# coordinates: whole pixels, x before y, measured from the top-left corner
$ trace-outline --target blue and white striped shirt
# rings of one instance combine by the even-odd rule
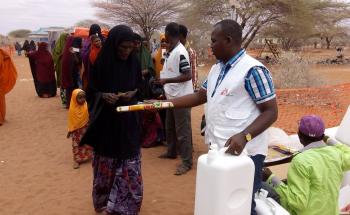
[[[271,75],[267,68],[262,66],[257,66],[250,69],[245,78],[245,88],[254,102],[257,104],[261,104],[270,100],[276,97],[275,89],[273,83]],[[232,66],[245,54],[245,50],[241,49],[240,51],[225,64],[221,63],[222,64],[220,73],[218,78],[213,92],[211,96],[214,96],[217,88],[222,82]],[[203,83],[202,88],[206,90],[207,88],[207,80]]]
[[[271,100],[276,97],[275,89],[273,83],[271,75],[267,68],[262,66],[257,66],[250,69],[245,78],[245,88],[253,100],[256,104],[260,104],[268,101]]]

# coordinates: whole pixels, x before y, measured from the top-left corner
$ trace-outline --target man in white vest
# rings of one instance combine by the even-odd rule
[[[169,23],[165,29],[165,39],[169,46],[169,48],[165,60],[158,84],[164,85],[165,95],[167,99],[172,99],[194,93],[191,78],[191,71],[189,55],[185,47],[180,43],[180,34],[179,25],[176,23]],[[166,115],[166,139],[168,146],[167,152],[159,157],[161,158],[170,159],[176,159],[178,151],[183,162],[176,168],[175,175],[182,175],[189,171],[192,167],[192,154],[193,150],[192,143],[191,116],[191,108],[182,108],[171,110],[167,110]]]
[[[247,54],[245,50],[241,48],[242,38],[242,28],[238,23],[232,20],[223,20],[215,25],[211,37],[211,48],[218,61],[212,68],[206,80],[198,92],[183,97],[170,100],[176,108],[192,107],[207,103],[205,112],[206,116],[206,126],[205,139],[207,144],[217,144],[221,147],[228,147],[226,152],[235,155],[239,155],[245,148],[255,165],[255,172],[253,194],[259,190],[261,186],[262,169],[268,148],[266,129],[276,121],[278,114],[275,91],[270,73],[266,67],[261,63]],[[256,214],[255,209],[255,203],[253,198],[251,214]]]

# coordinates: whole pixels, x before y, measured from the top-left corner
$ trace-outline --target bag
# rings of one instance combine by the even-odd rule
[[[291,214],[287,211],[280,205],[274,200],[272,198],[266,197],[268,196],[268,192],[266,190],[262,189],[261,189],[259,193],[258,191],[255,195],[256,208],[255,209],[258,215],[289,215]]]

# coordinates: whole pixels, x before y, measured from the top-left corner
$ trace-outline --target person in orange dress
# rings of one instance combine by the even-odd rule
[[[94,65],[96,59],[102,47],[102,42],[100,38],[96,35],[92,35],[90,38],[91,40],[91,44],[92,42],[89,55],[89,61],[91,65]]]
[[[80,89],[75,89],[72,94],[68,115],[68,133],[67,138],[72,137],[73,159],[73,168],[75,169],[79,168],[80,164],[87,161],[91,160],[92,156],[92,147],[85,145],[79,146],[81,139],[85,133],[87,129],[89,118],[88,108],[85,96],[85,92]]]
[[[5,119],[6,108],[5,99],[5,95],[12,90],[16,82],[17,76],[17,72],[13,62],[9,54],[2,49],[0,49],[0,126],[4,123]]]
[[[154,64],[155,66],[156,78],[159,79],[160,77],[160,72],[162,71],[165,57],[164,55],[166,51],[167,47],[167,45],[165,41],[165,35],[163,34],[160,35],[160,40],[161,44],[157,51],[156,51],[154,56],[153,57]]]

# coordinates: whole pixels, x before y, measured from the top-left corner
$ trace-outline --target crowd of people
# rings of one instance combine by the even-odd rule
[[[133,215],[139,214],[143,197],[143,185],[141,169],[141,147],[150,147],[166,142],[167,150],[158,158],[165,159],[176,159],[179,154],[182,162],[174,171],[174,175],[184,175],[193,168],[193,149],[191,119],[191,108],[206,103],[205,112],[206,129],[205,134],[205,142],[209,145],[215,143],[221,148],[227,147],[227,154],[240,155],[244,148],[255,165],[254,183],[251,214],[256,214],[254,196],[262,186],[262,180],[269,182],[281,197],[281,204],[295,214],[311,214],[306,212],[314,200],[305,197],[318,198],[306,193],[310,190],[298,174],[306,175],[311,172],[302,160],[312,160],[313,153],[304,153],[293,160],[287,186],[274,177],[273,174],[263,167],[268,148],[268,139],[266,130],[276,121],[278,113],[275,89],[269,70],[261,63],[252,57],[242,47],[242,27],[234,20],[224,20],[213,26],[211,50],[218,61],[211,69],[205,82],[199,88],[196,53],[187,39],[188,30],[185,26],[173,22],[168,24],[158,43],[154,40],[149,50],[149,41],[137,34],[129,26],[119,25],[111,29],[107,37],[102,35],[100,26],[95,24],[90,27],[89,38],[82,38],[63,32],[56,42],[51,56],[47,43],[38,43],[38,50],[35,43],[26,41],[23,46],[15,44],[24,51],[29,60],[36,91],[39,97],[46,98],[55,96],[58,87],[63,107],[68,109],[68,131],[67,138],[72,138],[73,168],[79,168],[80,164],[92,159],[93,171],[93,182],[92,193],[94,209],[98,213]],[[304,121],[300,126],[299,135],[301,142],[316,154],[326,154],[321,150],[317,151],[324,136],[321,123],[314,118]],[[4,52],[0,52],[1,67],[6,67],[6,73],[0,73],[0,126],[4,118],[4,95],[12,89],[16,79],[16,73],[11,60]],[[338,146],[330,149],[328,153],[345,161],[324,172],[331,175],[333,169],[337,169],[337,180],[324,187],[325,192],[332,191],[334,195],[329,195],[328,201],[337,201],[338,194],[335,187],[339,185],[341,172],[350,169],[350,165],[347,148]],[[145,101],[166,100],[173,103],[174,108],[163,111],[133,112],[119,113],[115,111],[116,107],[132,105]],[[292,196],[297,192],[301,193],[299,197]],[[298,177],[299,182],[291,184]],[[332,210],[338,209],[335,203]]]
[[[48,44],[44,42],[25,41],[23,46],[16,42],[15,47],[20,56],[24,50],[24,55],[28,58],[37,95],[41,98],[56,97],[58,87],[61,101],[64,108],[68,109],[68,129],[67,138],[72,138],[73,168],[78,169],[82,163],[92,160],[94,176],[93,181],[93,199],[94,207],[97,212],[106,211],[111,214],[138,214],[141,206],[143,187],[141,171],[141,147],[152,147],[156,145],[166,143],[170,151],[159,158],[175,158],[178,150],[184,162],[175,170],[175,175],[183,175],[192,168],[192,141],[190,109],[162,111],[152,111],[141,113],[116,113],[115,108],[122,105],[132,105],[144,100],[161,99],[167,99],[193,93],[197,87],[196,54],[186,39],[188,31],[185,26],[172,23],[167,28],[165,34],[161,34],[159,46],[155,41],[150,49],[149,41],[142,37],[127,26],[121,24],[111,29],[107,37],[102,35],[100,26],[95,24],[90,27],[88,38],[84,38],[63,32],[57,40],[51,54],[48,50]],[[169,85],[175,89],[172,93],[166,89]]]

